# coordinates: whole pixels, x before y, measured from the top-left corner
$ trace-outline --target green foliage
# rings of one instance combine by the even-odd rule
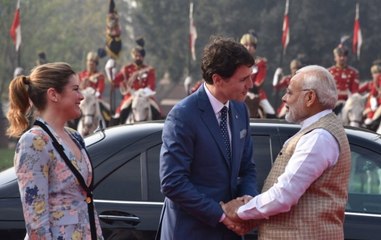
[[[0,172],[13,166],[13,163],[14,149],[2,148],[0,148],[0,157],[1,155],[0,164]]]

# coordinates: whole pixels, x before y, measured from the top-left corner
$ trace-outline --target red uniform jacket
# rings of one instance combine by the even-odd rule
[[[257,87],[259,90],[259,94],[260,100],[265,99],[267,99],[267,96],[264,90],[263,89],[263,85],[266,77],[267,71],[267,60],[264,58],[257,58],[255,62],[255,66],[253,68],[253,72],[251,76],[251,78],[255,87]]]
[[[133,90],[137,90],[141,88],[149,87],[150,89],[154,91],[156,86],[156,82],[155,69],[147,65],[143,65],[139,68],[136,64],[130,64],[125,66],[124,66],[116,76],[113,82],[115,87],[122,87],[127,88],[127,85],[130,85]],[[131,96],[130,92],[128,91],[123,94],[123,98],[116,112],[120,112],[120,108],[124,103],[128,101]],[[131,83],[128,82],[131,76],[138,71],[140,71],[136,79]]]
[[[81,83],[87,79],[88,79],[88,83],[87,81],[88,86],[92,87],[93,88],[98,92],[100,93],[99,99],[101,97],[104,91],[105,85],[105,78],[103,74],[99,72],[96,72],[91,74],[86,70],[85,70],[79,73],[79,79]]]
[[[357,69],[354,68],[350,66],[343,68],[335,66],[333,66],[328,69],[329,71],[333,76],[336,82],[336,86],[338,91],[338,100],[343,100],[343,101],[347,100],[349,92],[350,93],[354,93],[358,92],[359,86],[359,77]]]

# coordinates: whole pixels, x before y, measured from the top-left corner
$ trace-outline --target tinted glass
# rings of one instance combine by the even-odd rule
[[[349,188],[349,198],[347,208],[347,210],[355,212],[372,213],[381,213],[381,160],[379,154],[367,149],[357,146],[351,146],[352,158],[352,164]]]
[[[258,191],[260,192],[262,188],[263,184],[263,183],[269,172],[271,167],[271,162],[272,157],[271,148],[271,139],[269,135],[262,135],[258,136],[252,136],[254,150],[253,148],[253,158],[256,165],[257,173],[257,179]],[[257,170],[260,169],[260,171]]]
[[[147,167],[148,169],[148,200],[151,201],[160,202],[164,200],[164,198],[160,190],[159,168],[159,160],[160,154],[161,144],[160,144],[153,147],[147,151],[147,155],[148,163]]]
[[[140,201],[142,197],[141,184],[140,158],[139,156],[130,160],[125,162],[123,165],[116,169],[106,178],[99,184],[96,190],[95,195],[97,199],[110,200],[136,201]]]

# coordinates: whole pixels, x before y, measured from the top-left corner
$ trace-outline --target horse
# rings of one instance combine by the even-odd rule
[[[78,121],[77,130],[82,136],[86,136],[92,133],[98,126],[100,123],[104,126],[108,126],[108,123],[111,117],[110,112],[110,108],[109,104],[100,99],[96,97],[95,93],[95,89],[89,87],[81,91],[84,97],[80,104],[80,108],[82,113]]]
[[[344,125],[347,125],[355,127],[362,127],[363,119],[363,112],[368,95],[362,95],[358,93],[353,93],[355,94],[350,95],[346,101],[342,109],[341,114],[341,118],[343,122]]]
[[[114,115],[110,122],[110,126],[113,126],[121,124],[131,124],[137,122],[162,119],[162,116],[160,107],[154,99],[153,96],[157,93],[149,88],[142,88],[137,90],[130,90],[131,96],[128,100],[124,102],[122,107],[120,113]]]
[[[152,97],[157,93],[149,88],[142,88],[137,90],[132,93],[131,102],[131,108],[129,113],[126,119],[125,123],[130,123],[146,121],[160,119],[161,117],[160,108],[156,102]]]

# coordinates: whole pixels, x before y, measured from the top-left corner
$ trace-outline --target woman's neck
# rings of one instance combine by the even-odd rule
[[[59,135],[64,133],[65,122],[60,119],[59,117],[55,116],[52,114],[44,114],[46,115],[41,115],[41,118]]]

